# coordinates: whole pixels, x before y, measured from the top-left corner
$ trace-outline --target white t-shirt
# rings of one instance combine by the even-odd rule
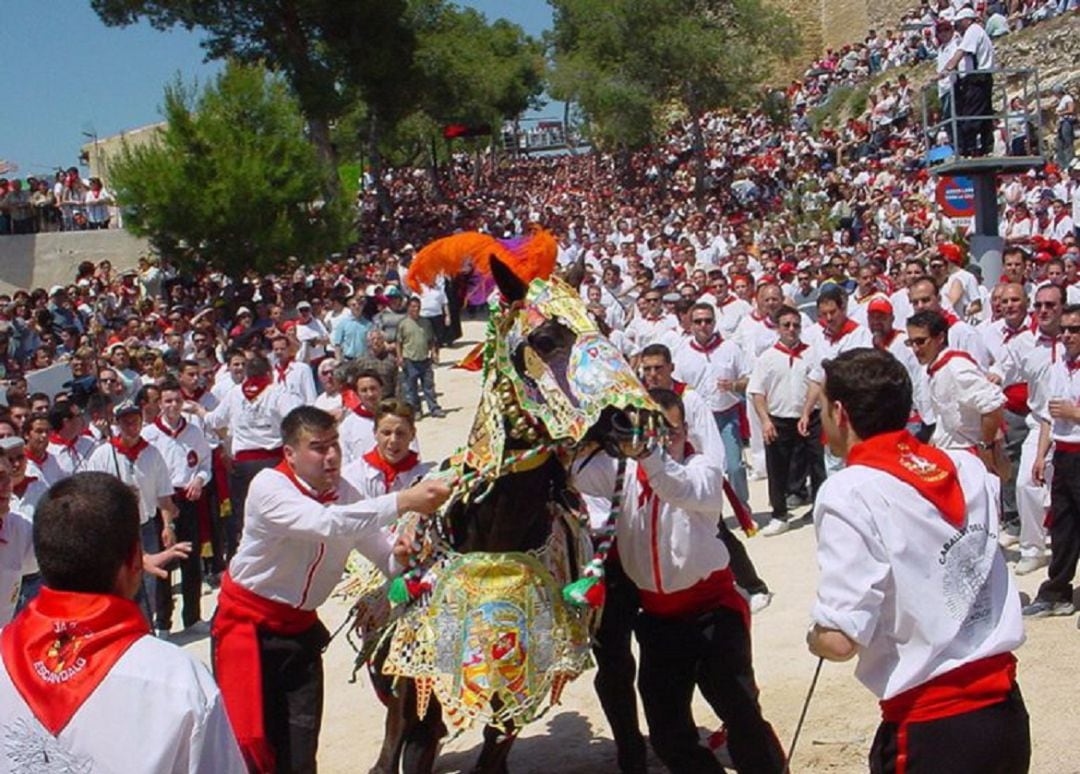
[[[111,443],[105,443],[97,448],[88,461],[85,470],[110,474],[135,491],[139,500],[140,516],[140,523],[145,524],[156,514],[159,498],[173,495],[173,485],[169,468],[161,454],[153,445],[148,445],[140,451],[134,462],[113,447]]]
[[[0,627],[11,620],[17,602],[23,576],[37,571],[32,542],[32,525],[29,519],[19,512],[9,511],[0,518]]]

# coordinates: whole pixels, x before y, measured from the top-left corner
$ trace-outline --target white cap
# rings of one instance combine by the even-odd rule
[[[49,292],[49,296],[51,297],[59,293],[66,292],[66,287],[59,285],[55,285],[50,288]]]
[[[956,21],[967,19],[977,19],[975,11],[968,7],[964,7],[958,11],[954,17]]]
[[[236,317],[239,317],[245,314],[252,315],[251,311],[247,306],[242,306],[237,309],[236,313]]]

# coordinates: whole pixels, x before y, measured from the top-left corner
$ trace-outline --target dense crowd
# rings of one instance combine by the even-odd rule
[[[61,231],[94,230],[119,226],[115,198],[98,177],[84,179],[75,167],[56,172],[54,179],[29,177],[24,180],[17,178],[0,178],[0,235],[13,234],[17,235]]]

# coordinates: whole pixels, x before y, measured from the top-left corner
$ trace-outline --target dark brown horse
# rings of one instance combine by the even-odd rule
[[[577,291],[562,282],[525,285],[494,257],[490,266],[505,303],[489,334],[496,337],[485,373],[484,393],[469,448],[491,447],[490,412],[497,414],[506,442],[495,445],[503,460],[541,444],[559,449],[537,456],[527,469],[510,468],[491,480],[483,498],[454,500],[442,518],[453,551],[463,554],[477,552],[521,552],[540,549],[550,539],[553,529],[567,529],[567,522],[556,514],[581,512],[580,498],[568,482],[567,465],[575,448],[595,440],[614,453],[631,430],[628,413],[652,410],[651,400],[629,366],[597,332],[588,319]],[[416,686],[412,680],[392,680],[379,670],[386,648],[374,658],[373,679],[381,695],[389,697],[384,743],[371,774],[428,774],[433,768],[440,740],[447,732],[439,702],[432,696],[424,716],[419,718]],[[484,746],[474,771],[495,774],[507,771],[507,758],[518,729],[511,727],[500,730],[490,725],[484,728]],[[588,424],[578,421],[568,430],[565,417],[574,412],[589,418]],[[574,564],[569,577],[576,579],[582,568]]]

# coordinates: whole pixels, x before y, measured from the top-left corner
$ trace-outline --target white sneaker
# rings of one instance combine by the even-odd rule
[[[1049,558],[1045,555],[1029,557],[1023,557],[1017,563],[1014,572],[1017,576],[1029,574],[1049,565]]]
[[[760,534],[765,537],[776,536],[789,531],[790,527],[789,522],[773,518],[760,530]]]
[[[768,592],[752,594],[749,599],[749,607],[751,614],[756,614],[767,608],[771,603],[773,594]]]
[[[1019,544],[1019,536],[1003,529],[999,534],[999,545],[1003,548],[1009,548]]]

